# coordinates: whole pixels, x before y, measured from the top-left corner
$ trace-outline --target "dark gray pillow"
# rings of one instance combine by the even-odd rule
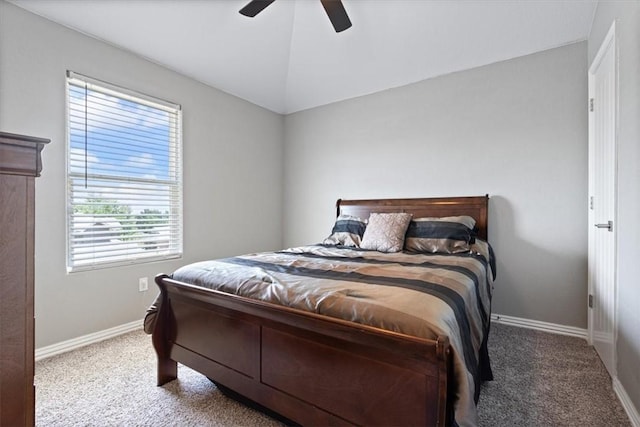
[[[430,218],[419,218],[412,220],[408,227],[405,239],[405,250],[410,252],[431,253],[460,253],[469,251],[474,238],[473,230],[475,225],[475,220],[468,216],[451,216],[453,217]]]
[[[347,215],[340,215],[336,220],[330,236],[323,241],[323,244],[328,245],[340,245],[352,247],[359,247],[367,225],[367,221],[355,216]]]

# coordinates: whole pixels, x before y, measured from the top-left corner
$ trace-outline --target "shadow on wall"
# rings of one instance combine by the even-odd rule
[[[587,248],[575,247],[580,243],[563,241],[557,235],[559,225],[554,217],[532,214],[528,211],[525,216],[518,212],[510,200],[499,195],[490,197],[489,216],[489,237],[497,258],[497,278],[495,283],[492,309],[494,313],[582,328],[587,328]],[[529,209],[537,209],[533,201]]]

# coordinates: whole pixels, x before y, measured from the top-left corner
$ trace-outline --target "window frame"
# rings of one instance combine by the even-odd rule
[[[66,74],[65,85],[66,112],[65,116],[66,134],[66,147],[65,158],[66,162],[65,177],[66,190],[65,194],[66,210],[65,214],[66,226],[66,265],[67,273],[73,273],[100,269],[134,265],[180,258],[183,256],[184,229],[183,224],[183,198],[184,194],[183,183],[182,107],[178,104],[109,83],[68,70]],[[79,205],[74,199],[73,181],[78,179],[78,173],[72,170],[72,112],[71,87],[81,87],[122,100],[165,111],[172,116],[167,121],[170,127],[166,160],[168,179],[164,180],[159,179],[127,177],[125,173],[110,176],[108,180],[115,184],[110,188],[118,190],[116,183],[128,183],[136,181],[146,185],[167,185],[167,189],[162,192],[168,197],[168,228],[169,242],[167,251],[152,248],[149,255],[139,252],[122,254],[119,259],[114,260],[104,256],[88,262],[78,262],[73,251],[81,245],[74,242],[75,220],[80,214],[74,213],[74,207]],[[100,180],[99,175],[93,175],[92,180]],[[140,189],[138,194],[143,194],[144,190]],[[87,156],[86,147],[83,155]],[[96,254],[95,250],[89,253]]]

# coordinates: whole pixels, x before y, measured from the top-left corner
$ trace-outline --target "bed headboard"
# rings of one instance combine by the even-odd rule
[[[483,196],[439,198],[384,199],[358,200],[346,200],[338,199],[336,204],[337,210],[337,215],[346,214],[357,216],[363,218],[368,218],[371,212],[380,213],[404,212],[413,214],[413,218],[428,217],[437,217],[467,215],[475,218],[479,237],[486,240],[488,235],[488,203],[489,195]]]

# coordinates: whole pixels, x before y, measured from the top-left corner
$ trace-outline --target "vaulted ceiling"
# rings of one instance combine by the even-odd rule
[[[432,77],[497,62],[587,39],[597,2],[584,0],[342,0],[354,26],[340,33],[334,31],[319,0],[277,0],[253,19],[237,13],[250,0],[9,0],[14,4],[49,19],[120,47],[207,84],[276,112],[286,114],[411,83]]]

